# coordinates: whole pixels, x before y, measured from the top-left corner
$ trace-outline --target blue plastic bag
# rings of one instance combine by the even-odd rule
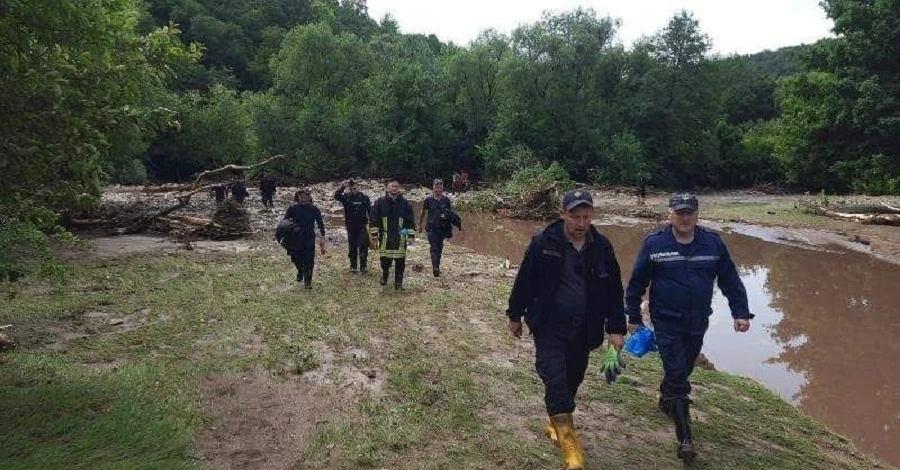
[[[650,329],[642,325],[632,334],[626,342],[624,349],[633,356],[640,358],[649,352],[653,351],[657,351],[657,347],[654,332]]]

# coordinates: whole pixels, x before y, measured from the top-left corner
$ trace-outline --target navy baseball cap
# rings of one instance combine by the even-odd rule
[[[579,190],[570,191],[566,193],[563,198],[563,207],[567,212],[577,207],[583,205],[593,207],[593,200],[589,191],[579,189]]]
[[[697,211],[699,206],[699,202],[695,195],[687,193],[680,193],[672,196],[669,201],[669,208],[675,211],[686,210]]]

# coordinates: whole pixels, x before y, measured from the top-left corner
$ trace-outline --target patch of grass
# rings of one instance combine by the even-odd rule
[[[274,246],[262,245],[250,252],[232,255],[191,252],[78,264],[68,284],[46,285],[27,279],[0,313],[0,324],[13,323],[15,332],[33,332],[20,349],[8,354],[0,369],[0,419],[6,427],[0,438],[0,458],[4,469],[199,468],[192,442],[213,417],[204,415],[199,406],[204,375],[266,368],[289,385],[311,370],[324,376],[340,404],[322,418],[316,435],[306,446],[297,468],[361,469],[370,468],[415,469],[558,469],[559,452],[544,439],[543,387],[534,370],[530,339],[509,339],[503,309],[511,280],[495,260],[447,247],[444,277],[409,273],[404,293],[378,286],[377,275],[349,275],[343,253],[318,259],[313,292],[299,289],[288,261]],[[717,372],[696,372],[695,409],[702,414],[695,427],[701,453],[697,467],[723,470],[785,468],[874,468],[873,461],[857,456],[851,445],[753,382]],[[579,394],[577,419],[590,461],[605,468],[652,469],[674,466],[672,425],[655,408],[660,366],[655,354],[640,360],[632,359],[619,383],[609,386],[602,382],[595,359]],[[346,385],[343,373],[373,369],[383,386],[369,390]],[[136,321],[133,329],[119,330],[106,319],[125,316]],[[410,262],[428,263],[428,249],[412,249]],[[86,336],[63,343],[58,334],[68,327]],[[490,282],[474,282],[461,272],[485,271]]]

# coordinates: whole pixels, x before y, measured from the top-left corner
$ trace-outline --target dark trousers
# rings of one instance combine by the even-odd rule
[[[655,332],[656,340],[665,375],[660,386],[660,391],[663,398],[687,398],[691,390],[689,379],[703,344],[703,335],[694,335],[670,330],[665,328],[661,328],[657,325]]]
[[[441,260],[445,237],[443,231],[435,229],[433,229],[428,232],[428,240],[430,247],[430,251],[432,267],[434,269],[440,269]]]
[[[587,344],[585,329],[574,325],[562,325],[548,324],[534,334],[535,352],[535,367],[545,386],[545,405],[549,416],[564,413],[572,413],[575,408],[575,395],[584,378],[587,367],[590,350]]]
[[[393,259],[394,258],[380,257],[382,273],[382,279],[387,280],[389,275],[389,271],[393,262],[395,269],[395,284],[402,284],[403,280],[403,276],[405,269],[405,258],[401,258]]]
[[[302,281],[307,285],[311,284],[312,277],[315,260],[315,245],[311,245],[291,252],[291,259],[297,270],[297,280]]]
[[[358,260],[360,269],[367,267],[368,246],[369,240],[364,223],[359,225],[348,225],[347,230],[349,250],[350,267],[356,269]]]
[[[273,204],[273,199],[274,193],[272,192],[262,192],[262,202],[265,207],[272,206]]]

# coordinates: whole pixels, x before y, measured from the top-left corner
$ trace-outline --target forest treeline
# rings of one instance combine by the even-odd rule
[[[621,22],[587,9],[550,13],[507,34],[488,29],[469,45],[445,44],[433,35],[403,34],[393,18],[371,19],[364,0],[93,0],[7,0],[0,4],[0,137],[0,243],[37,242],[56,229],[59,211],[96,205],[103,184],[187,180],[201,170],[230,163],[252,163],[277,153],[287,156],[271,169],[285,178],[307,181],[334,178],[396,174],[412,182],[464,169],[485,180],[506,180],[519,171],[558,164],[576,180],[601,184],[647,184],[669,188],[720,188],[772,183],[801,190],[900,194],[900,31],[900,0],[824,0],[823,7],[834,22],[834,39],[747,56],[712,57],[710,40],[690,12],[679,12],[659,31],[632,44],[621,44],[616,35]]]

